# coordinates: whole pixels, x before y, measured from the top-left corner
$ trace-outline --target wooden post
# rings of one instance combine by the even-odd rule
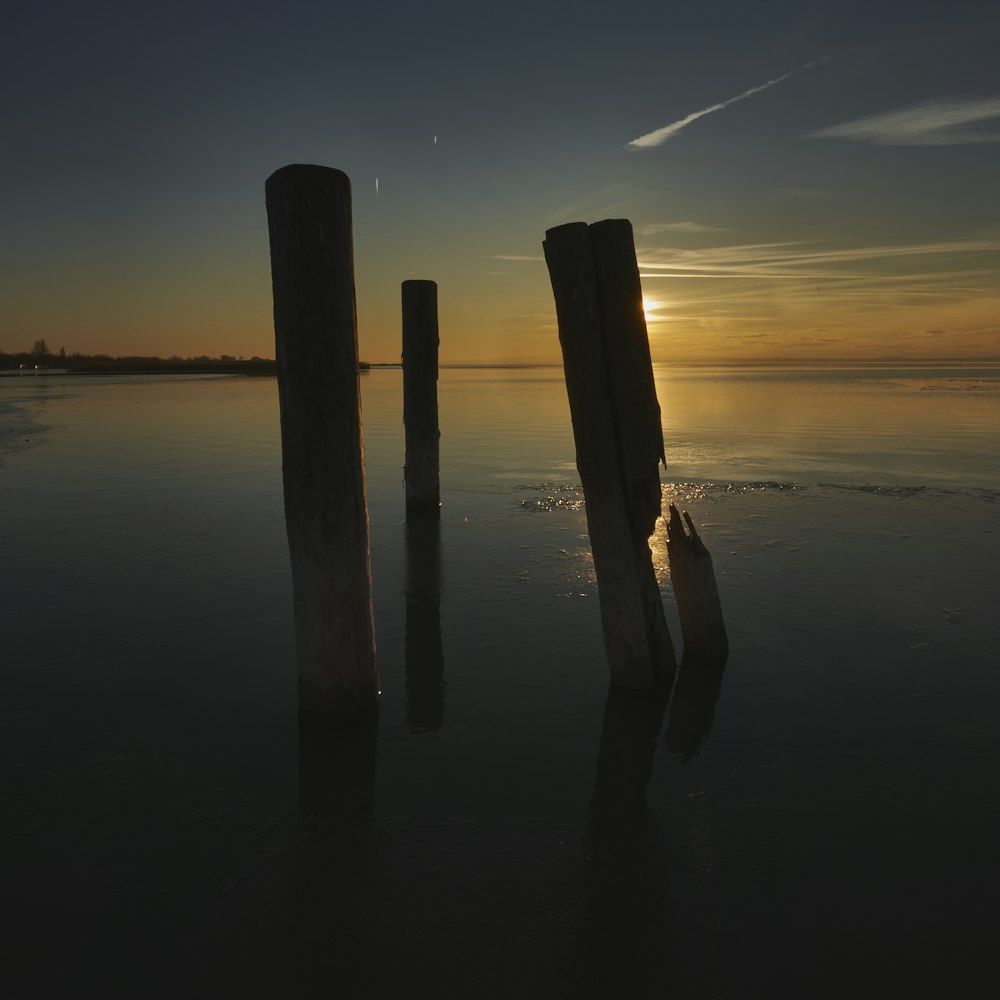
[[[682,629],[685,656],[708,657],[720,657],[728,654],[729,646],[711,556],[697,532],[689,514],[685,511],[682,519],[676,507],[671,503],[669,511],[667,550],[672,584],[676,600]],[[685,522],[690,532],[685,532]]]
[[[405,460],[404,473],[406,512],[408,517],[415,514],[440,516],[439,432],[437,399],[438,349],[437,284],[428,280],[409,280],[402,283],[403,407],[405,434]]]
[[[289,165],[278,170],[266,181],[266,202],[269,228],[282,448],[285,515],[293,579],[300,708],[338,717],[376,704],[379,694],[372,607],[368,516],[365,488],[356,324],[350,182],[345,173],[318,165]]]
[[[607,220],[597,224],[572,223],[548,230],[543,244],[555,300],[576,449],[577,466],[585,493],[588,530],[595,563],[605,645],[612,682],[634,688],[653,688],[676,664],[647,540],[660,512],[659,464],[663,459],[663,444],[631,228],[628,220]]]

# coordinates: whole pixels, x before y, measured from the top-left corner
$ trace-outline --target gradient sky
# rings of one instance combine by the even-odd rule
[[[999,357],[1000,334],[1000,6],[994,2],[672,2],[346,3],[289,2],[37,3],[7,11],[0,46],[4,91],[0,199],[0,351],[28,350],[39,337],[72,353],[274,356],[264,180],[290,161],[334,165],[352,177],[360,355],[371,362],[399,361],[399,282],[412,277],[438,281],[442,362],[543,362],[559,360],[552,296],[540,246],[547,228],[564,222],[625,216],[635,227],[654,361],[717,361]]]

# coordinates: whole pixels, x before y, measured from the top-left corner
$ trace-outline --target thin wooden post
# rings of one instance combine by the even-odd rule
[[[682,518],[676,507],[671,503],[669,512],[667,550],[672,583],[682,629],[685,657],[724,657],[730,649],[710,553],[699,536],[689,515],[685,510]]]
[[[663,444],[631,227],[627,220],[607,220],[597,224],[572,223],[548,230],[543,245],[555,300],[576,449],[577,466],[586,497],[587,522],[596,571],[604,637],[612,682],[634,688],[653,688],[676,664],[647,540],[660,513],[659,463],[663,460]]]
[[[300,707],[307,711],[339,717],[374,705],[379,698],[372,605],[368,514],[365,487],[356,323],[350,181],[343,172],[322,166],[288,165],[271,174],[265,185],[269,229],[282,449],[285,514],[293,580]]]
[[[403,407],[405,434],[405,460],[404,473],[406,512],[408,517],[415,514],[440,516],[439,432],[437,393],[439,335],[437,309],[437,284],[428,280],[409,280],[402,283]]]

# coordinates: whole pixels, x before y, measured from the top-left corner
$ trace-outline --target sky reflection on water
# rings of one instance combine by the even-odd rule
[[[296,720],[290,588],[282,515],[275,383],[267,379],[70,380],[45,388],[0,384],[0,432],[32,426],[27,448],[0,445],[6,695],[3,722],[10,897],[18,902],[15,981],[43,991],[85,981],[112,994],[169,995],[185,976],[226,977],[255,941],[242,982],[310,988],[353,981],[372,991],[420,987],[447,971],[457,988],[548,996],[629,974],[636,994],[670,985],[678,996],[741,994],[745,983],[768,984],[769,995],[823,995],[865,978],[875,988],[959,985],[964,970],[986,969],[985,914],[995,893],[997,634],[991,577],[997,560],[998,397],[991,390],[935,389],[929,377],[658,371],[668,459],[663,496],[690,510],[713,555],[733,650],[723,675],[680,672],[672,703],[650,726],[614,723],[629,712],[610,699],[564,390],[558,370],[441,372],[443,514],[438,537],[421,537],[403,524],[400,372],[376,371],[362,377],[377,637],[383,692],[376,741],[364,752],[375,839],[346,840],[342,825],[309,827],[299,792],[304,756]],[[681,637],[660,555],[660,578],[675,646]],[[329,949],[334,931],[348,927],[354,948]],[[67,961],[49,961],[54,939]]]

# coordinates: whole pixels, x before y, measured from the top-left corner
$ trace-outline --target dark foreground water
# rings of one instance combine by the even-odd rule
[[[879,997],[993,996],[1000,823],[998,559],[1000,555],[1000,371],[657,372],[668,459],[663,495],[691,512],[714,556],[733,650],[723,672],[681,668],[671,698],[625,699],[608,692],[594,581],[560,371],[445,370],[440,381],[444,503],[440,532],[407,532],[403,519],[400,372],[388,369],[363,375],[377,637],[383,696],[377,723],[334,738],[298,728],[289,575],[283,530],[275,382],[261,378],[0,378],[0,661],[2,672],[4,991],[5,996]],[[681,642],[660,533],[652,541],[676,647]]]

